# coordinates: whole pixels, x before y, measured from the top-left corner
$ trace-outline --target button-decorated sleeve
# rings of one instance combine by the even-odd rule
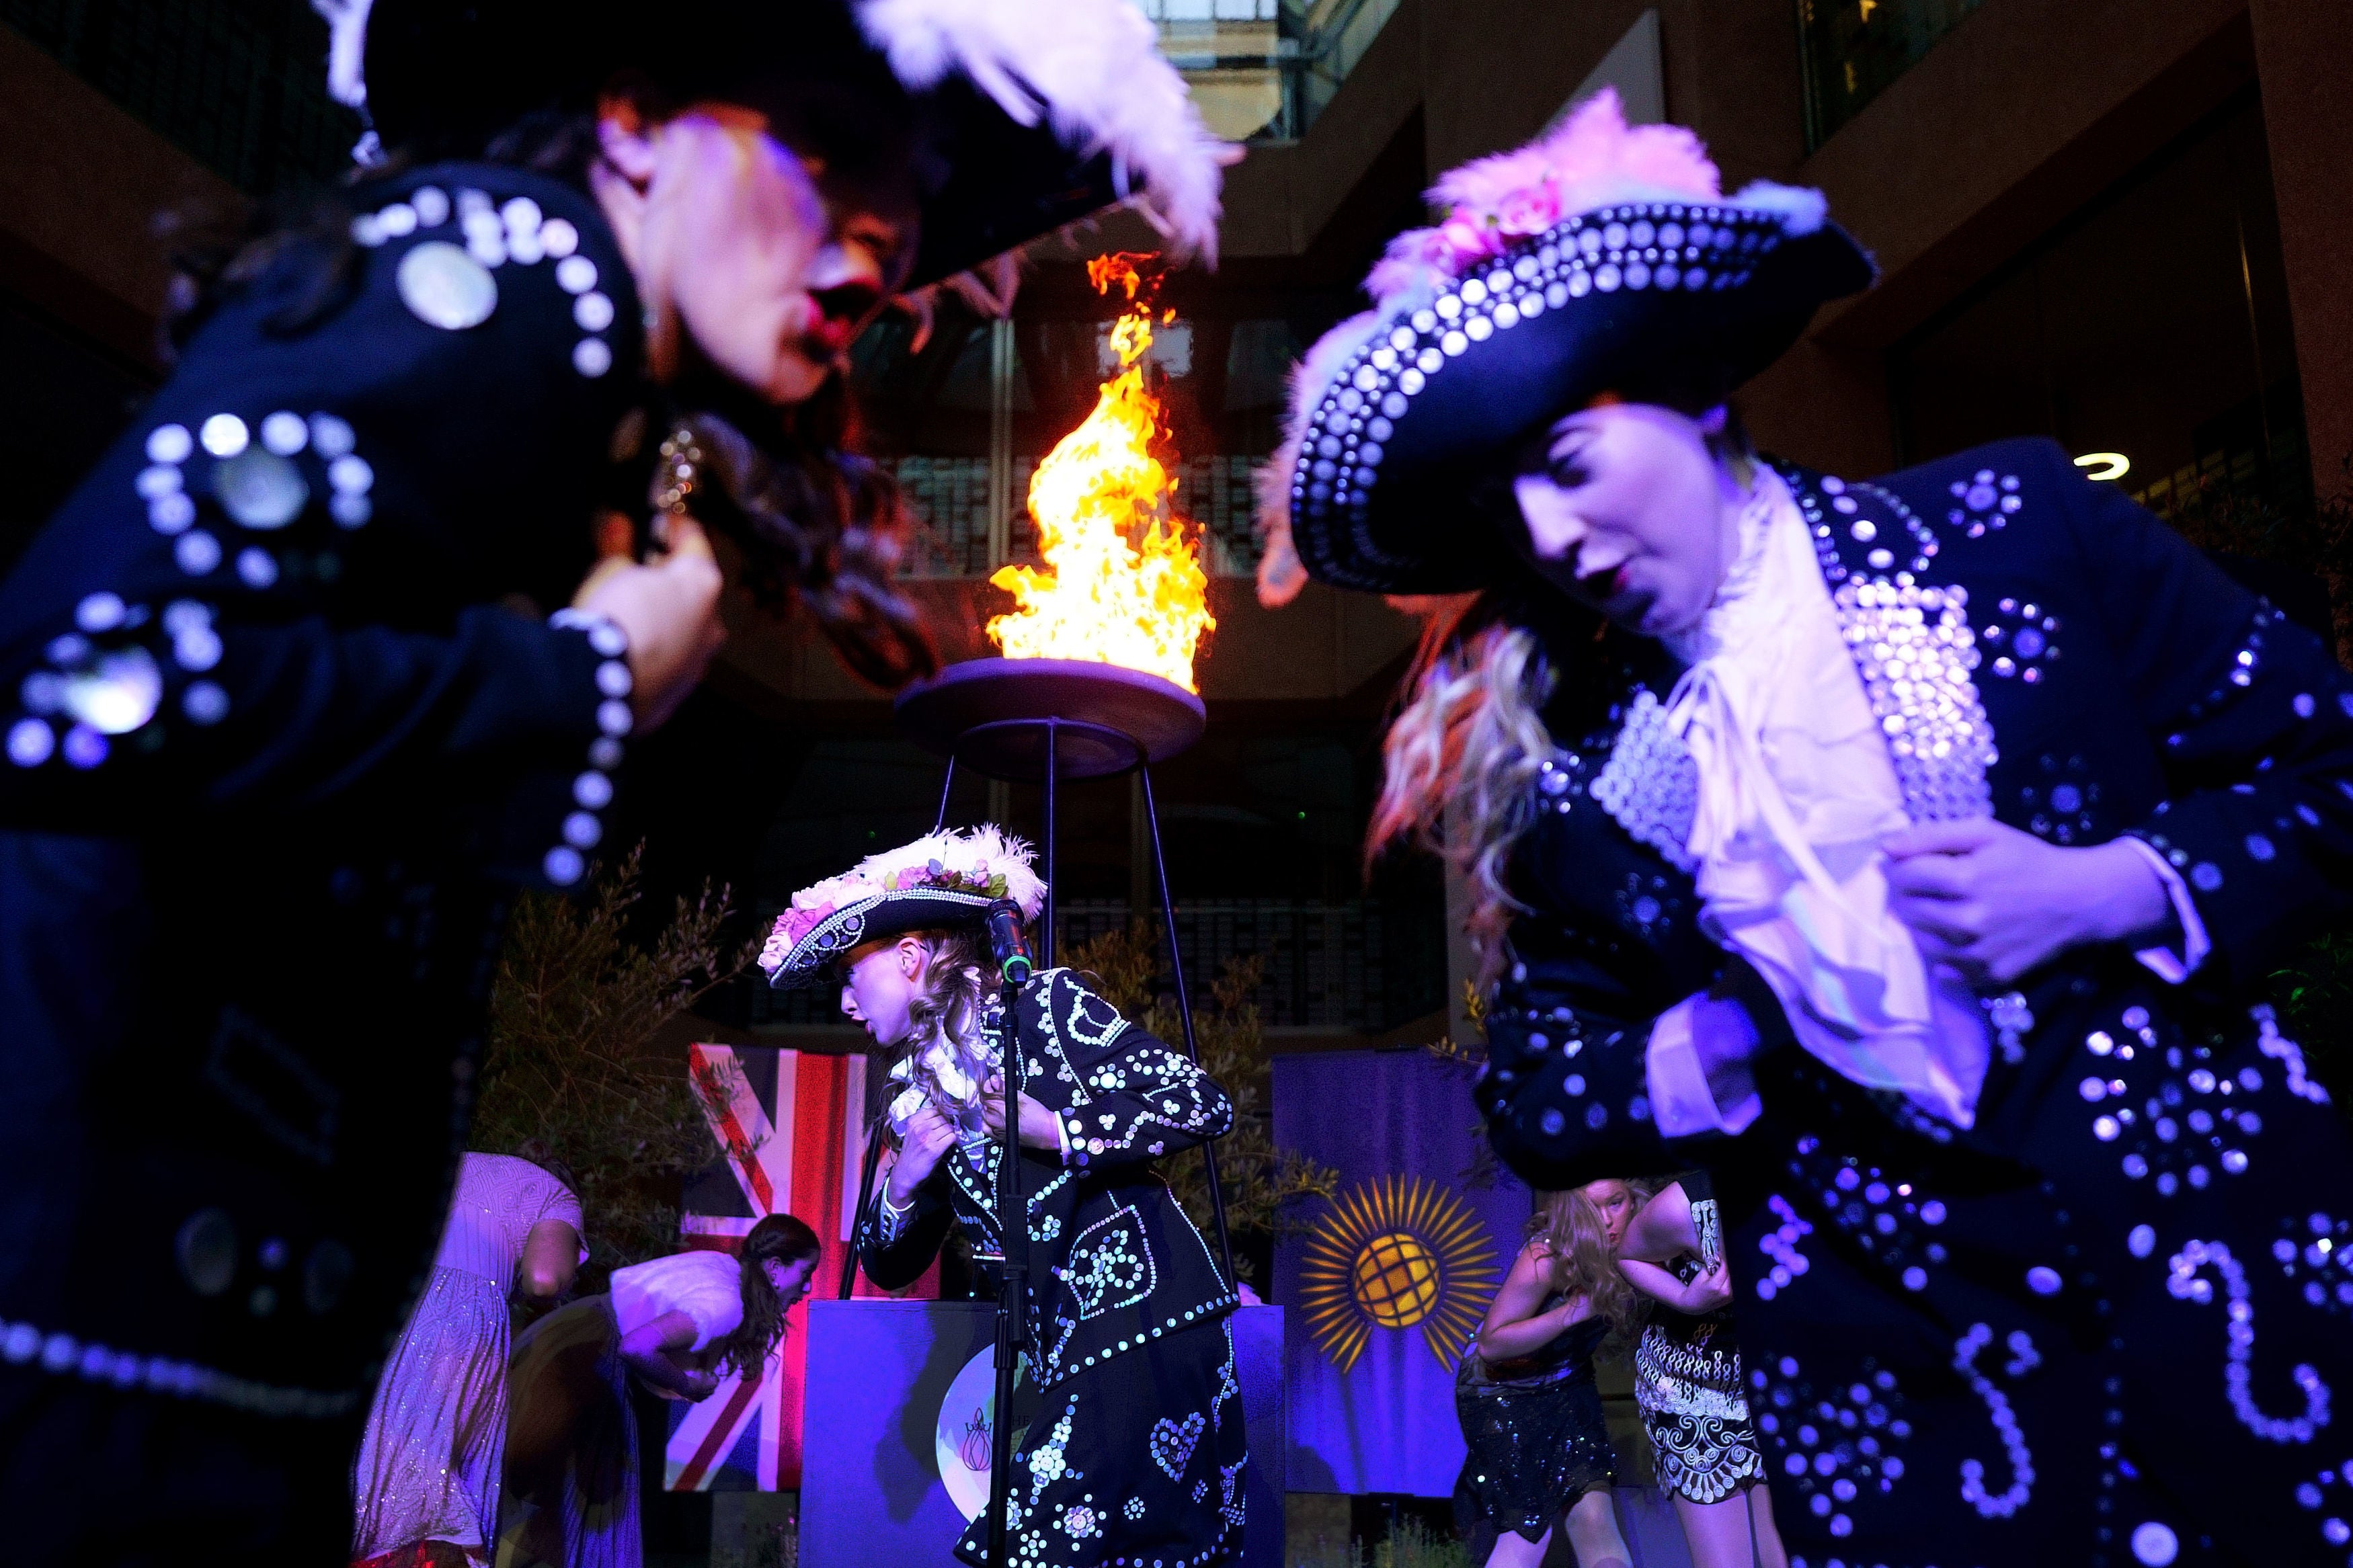
[[[874,1194],[860,1216],[854,1245],[867,1277],[881,1289],[896,1291],[914,1282],[933,1262],[955,1218],[944,1172],[935,1171],[917,1189],[904,1207],[890,1203],[887,1183],[878,1181]]]
[[[1568,960],[1514,963],[1497,986],[1484,1020],[1490,1060],[1474,1091],[1499,1157],[1533,1186],[1554,1191],[1608,1176],[1692,1165],[1702,1161],[1704,1144],[1745,1131],[1763,1109],[1754,1069],[1769,1054],[1799,1048],[1779,1004],[1763,977],[1743,960],[1726,955],[1704,987],[1649,1017],[1626,1017],[1637,996],[1599,968]]]
[[[414,786],[447,797],[508,787],[502,812],[518,834],[506,873],[565,887],[578,880],[599,837],[630,721],[626,641],[612,626],[565,616],[545,626],[497,605],[467,608],[443,634],[336,626],[322,616],[272,621],[248,603],[210,604],[194,597],[133,601],[104,590],[82,598],[70,626],[43,643],[20,646],[0,678],[17,700],[5,722],[5,767],[0,767],[0,817],[13,825],[88,832],[159,826],[218,812],[311,808],[353,793]]]
[[[1493,1146],[1504,1163],[1538,1190],[1558,1190],[1628,1172],[1666,1168],[1673,1163],[1654,1122],[1648,1074],[1649,1022],[1625,1025],[1580,1009],[1567,992],[1520,972],[1516,980],[1507,980],[1485,1018],[1489,1060],[1474,1089]]]
[[[349,290],[320,293],[298,247],[223,297],[145,415],[59,510],[0,587],[0,822],[95,833],[159,831],[227,813],[340,811],[382,822],[446,811],[477,860],[506,878],[568,886],[584,875],[631,725],[628,654],[617,628],[563,615],[544,623],[512,605],[564,604],[583,576],[638,354],[634,293],[610,235],[586,194],[517,171],[449,164],[383,187],[382,208],[355,219]],[[333,301],[291,322],[285,312],[314,295]]]
[[[2131,829],[2186,880],[2213,949],[2207,966],[2219,983],[2240,989],[2261,982],[2288,948],[2353,910],[2353,687],[2322,640],[2236,584],[2179,535],[2111,487],[2083,479],[2055,445],[2044,450],[2048,481],[2066,496],[2082,571],[2097,590],[2105,633],[2165,770],[2168,798]]]
[[[1069,1163],[1074,1169],[1154,1159],[1221,1137],[1233,1124],[1233,1105],[1220,1086],[1180,1052],[1137,1026],[1066,969],[1040,974],[1023,999],[1019,1018],[1032,1077],[1051,1069],[1035,1051],[1040,1040],[1050,1044],[1070,1071],[1069,1105],[1060,1114]]]

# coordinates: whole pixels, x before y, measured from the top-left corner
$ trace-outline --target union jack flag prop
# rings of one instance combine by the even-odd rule
[[[833,1295],[855,1223],[869,1063],[863,1055],[832,1056],[782,1049],[697,1044],[689,1048],[691,1079],[723,1160],[687,1184],[681,1226],[687,1245],[734,1252],[757,1220],[772,1213],[792,1213],[818,1232],[823,1249],[812,1295]],[[797,1307],[787,1314],[785,1337],[756,1383],[727,1376],[707,1400],[673,1405],[664,1483],[671,1490],[793,1490],[801,1485],[807,1310]],[[937,1296],[936,1266],[912,1288],[896,1293],[879,1291],[860,1275],[854,1294],[929,1300]]]

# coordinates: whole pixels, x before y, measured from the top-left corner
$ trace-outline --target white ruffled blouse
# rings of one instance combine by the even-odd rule
[[[1686,847],[1709,937],[1747,960],[1775,993],[1801,1047],[1852,1082],[1902,1093],[1921,1110],[1962,1129],[1971,1125],[1990,1056],[1988,1018],[1977,996],[1958,977],[1926,963],[1910,930],[1892,912],[1881,840],[1909,823],[1899,783],[1797,504],[1778,475],[1762,469],[1740,521],[1740,556],[1697,628],[1666,642],[1689,668],[1667,701],[1664,728],[1688,749],[1698,775],[1697,805]],[[1706,1072],[1753,1052],[1757,1037],[1736,1005],[1694,996],[1660,1016],[1646,1058],[1653,1113],[1662,1136],[1743,1130],[1762,1109],[1753,1090],[1720,1104]],[[2179,874],[2148,850],[2184,927],[2183,954],[2154,950],[2140,955],[2164,979],[2179,982],[2208,947]]]

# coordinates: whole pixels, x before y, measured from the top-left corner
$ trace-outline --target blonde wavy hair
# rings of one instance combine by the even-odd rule
[[[1556,647],[1600,633],[1603,623],[1530,570],[1508,569],[1485,591],[1453,596],[1391,599],[1393,606],[1422,617],[1425,626],[1384,743],[1385,775],[1367,833],[1366,867],[1401,840],[1438,854],[1464,879],[1471,900],[1465,925],[1477,961],[1476,984],[1482,993],[1501,975],[1512,918],[1529,910],[1508,885],[1512,854],[1536,818],[1533,785],[1555,746],[1541,712],[1554,694],[1556,674],[1546,653],[1547,632]],[[1712,386],[1667,386],[1632,395],[1692,415],[1722,412],[1703,436],[1710,456],[1747,489],[1757,458],[1737,411]],[[1489,473],[1464,503],[1488,523],[1513,532],[1525,529],[1505,473]],[[1540,449],[1550,426],[1528,439],[1523,464]]]
[[[1508,873],[1513,852],[1535,819],[1534,785],[1554,742],[1540,713],[1554,680],[1536,633],[1507,619],[1490,618],[1484,595],[1413,604],[1426,620],[1402,704],[1384,739],[1385,776],[1367,835],[1367,863],[1400,839],[1430,849],[1462,876],[1471,893],[1466,929],[1477,958],[1477,984],[1482,992],[1502,971],[1506,933],[1513,918],[1527,910],[1510,889]]]
[[[944,1110],[968,1109],[978,1102],[978,1085],[994,1070],[987,1061],[980,1036],[980,1015],[985,1005],[996,995],[999,984],[990,971],[985,933],[976,924],[916,932],[926,956],[909,1006],[910,1030],[902,1050],[912,1065],[912,1083]],[[955,1093],[938,1078],[934,1063],[941,1055],[951,1060],[973,1087],[965,1093]]]
[[[1608,1321],[1614,1335],[1630,1339],[1640,1331],[1647,1315],[1648,1304],[1619,1270],[1601,1212],[1578,1188],[1538,1194],[1539,1204],[1526,1224],[1527,1237],[1545,1246],[1549,1260],[1549,1283],[1554,1290],[1567,1296],[1584,1295],[1590,1303],[1593,1314]]]

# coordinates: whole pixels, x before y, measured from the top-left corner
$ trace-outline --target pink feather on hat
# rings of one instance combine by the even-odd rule
[[[1557,128],[1518,149],[1472,161],[1443,174],[1428,195],[1447,215],[1436,226],[1407,231],[1393,239],[1366,281],[1368,293],[1384,304],[1417,289],[1440,286],[1519,240],[1546,232],[1566,217],[1615,202],[1640,200],[1718,200],[1721,195],[1720,175],[1695,133],[1672,124],[1628,126],[1615,89],[1604,88],[1575,110]]]

